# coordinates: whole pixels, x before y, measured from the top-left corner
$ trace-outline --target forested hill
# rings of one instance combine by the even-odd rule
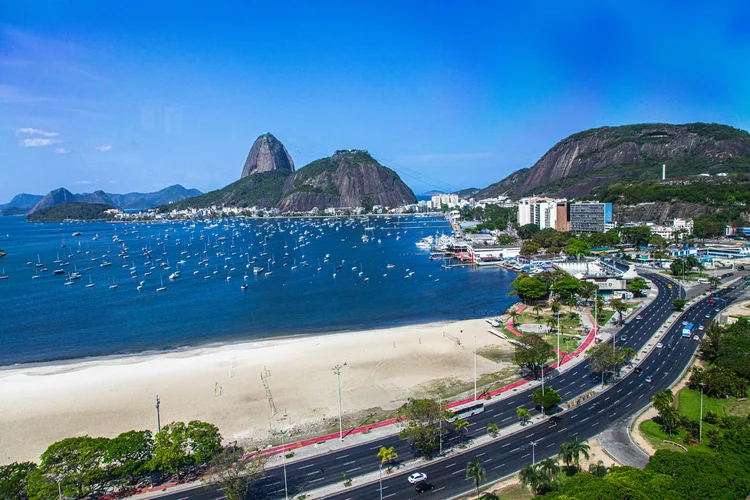
[[[39,210],[32,213],[27,216],[27,221],[32,222],[61,222],[65,220],[94,220],[109,219],[113,218],[108,214],[105,214],[106,211],[115,208],[109,205],[75,202],[69,202]]]
[[[713,175],[720,173],[750,173],[750,134],[743,130],[720,124],[693,123],[682,125],[660,124],[643,124],[596,128],[574,134],[557,143],[531,167],[518,171],[473,195],[478,199],[504,194],[514,197],[534,194],[573,197],[581,197],[618,182],[651,181],[661,180],[662,164],[666,165],[668,180],[689,178],[706,173]]]

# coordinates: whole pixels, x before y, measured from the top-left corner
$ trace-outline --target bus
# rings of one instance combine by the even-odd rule
[[[447,409],[453,413],[451,417],[446,420],[449,422],[455,422],[458,418],[463,419],[484,412],[484,402],[481,400],[476,400]]]
[[[694,324],[693,323],[689,323],[685,325],[684,324],[682,331],[682,337],[686,338],[690,338],[693,332],[694,328]]]

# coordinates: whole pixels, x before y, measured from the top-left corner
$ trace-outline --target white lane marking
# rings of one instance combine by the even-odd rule
[[[343,464],[342,465],[344,466],[353,464],[357,461],[354,460],[353,461],[347,462]]]
[[[298,468],[298,470],[301,470],[307,468],[312,467],[315,465],[313,464],[308,464],[310,465],[306,465]]]
[[[337,460],[342,459],[348,457],[349,457],[348,453],[347,455],[340,456],[335,458]]]
[[[451,464],[450,464],[444,467],[445,469],[456,466],[457,464],[458,463],[453,463]]]
[[[358,467],[344,471],[347,472],[351,472],[356,471],[361,469],[361,467]]]

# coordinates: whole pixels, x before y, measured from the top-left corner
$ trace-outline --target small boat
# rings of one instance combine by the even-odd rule
[[[2,274],[0,274],[0,279],[4,280],[7,279],[8,279],[8,275],[6,273],[4,267],[3,270]],[[35,276],[38,277],[38,274]]]
[[[95,286],[92,281],[91,277],[90,276],[90,280],[89,283],[84,287],[89,288],[93,288]]]
[[[248,285],[246,284],[242,284],[240,288],[244,291],[248,289]]]
[[[161,278],[161,286],[155,290],[158,292],[162,292],[166,290],[166,288],[163,283],[163,278]]]
[[[82,236],[82,232],[77,231],[71,234],[73,235],[71,236],[75,237]]]

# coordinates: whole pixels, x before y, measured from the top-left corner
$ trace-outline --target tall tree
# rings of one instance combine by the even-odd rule
[[[575,465],[577,471],[579,467],[581,455],[588,460],[590,447],[585,441],[580,440],[577,435],[570,435],[568,441],[561,444],[559,454],[561,458],[569,469],[571,465]]]
[[[37,464],[30,462],[15,462],[8,465],[0,465],[0,498],[11,500],[25,500],[28,498],[27,489],[30,473],[37,469]]]
[[[549,344],[539,335],[530,333],[518,340],[513,357],[514,361],[519,367],[529,369],[532,373],[534,378],[537,377],[540,367],[550,359],[554,357],[554,352]]]
[[[153,441],[151,431],[131,431],[123,433],[108,441],[106,452],[106,459],[110,466],[112,476],[125,484],[135,484],[139,478],[144,474],[153,455]]]
[[[221,450],[212,457],[207,473],[202,480],[207,483],[219,486],[224,496],[231,500],[242,500],[256,497],[249,491],[264,476],[268,457],[261,453],[256,453],[246,456],[241,448],[232,447]]]
[[[545,481],[545,475],[536,467],[531,465],[527,465],[519,471],[519,478],[523,486],[530,488],[535,496],[540,492],[541,488]]]
[[[387,470],[390,471],[393,465],[393,461],[398,458],[398,454],[393,446],[389,447],[381,446],[381,447],[377,455],[377,457],[381,459],[381,465],[387,464]]]
[[[413,450],[427,457],[431,457],[438,451],[441,438],[441,420],[445,417],[439,403],[432,399],[417,399],[409,398],[406,403],[399,408],[398,416],[402,426],[399,436],[410,444]],[[443,433],[448,432],[444,428]]]
[[[545,387],[544,392],[540,386],[532,395],[532,401],[541,407],[547,412],[562,401],[561,397],[552,387]]]
[[[674,401],[674,395],[670,389],[666,389],[657,393],[653,398],[652,402],[654,407],[657,411],[661,411],[666,408],[671,406]]]
[[[153,454],[150,465],[154,469],[166,474],[177,474],[178,479],[181,479],[182,469],[191,464],[191,458],[189,454],[188,445],[187,426],[182,422],[173,422],[163,427],[154,437],[154,445]]]
[[[619,323],[622,324],[623,320],[622,313],[628,309],[627,305],[622,299],[614,298],[609,301],[609,305],[618,313],[619,317]]]
[[[103,466],[106,462],[106,452],[109,439],[103,438],[92,438],[87,436],[64,439],[53,444],[41,455],[39,469],[42,474],[53,481],[59,481],[63,489],[80,498],[95,494],[101,490],[107,478],[105,470]]]
[[[466,478],[473,480],[475,487],[478,500],[479,498],[479,486],[480,482],[486,479],[486,472],[481,463],[481,460],[477,459],[476,461],[467,463],[466,472]]]

